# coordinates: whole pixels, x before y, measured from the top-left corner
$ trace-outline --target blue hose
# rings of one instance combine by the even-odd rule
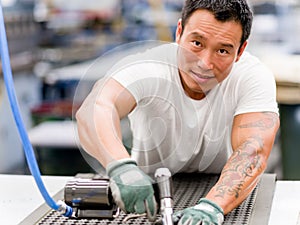
[[[52,209],[57,210],[62,212],[64,216],[71,217],[73,213],[72,208],[61,201],[57,203],[53,200],[47,191],[41,178],[40,170],[39,170],[32,146],[30,142],[19,111],[18,103],[16,98],[10,63],[9,54],[6,35],[3,12],[1,2],[0,4],[0,47],[2,66],[3,75],[8,96],[10,104],[13,114],[23,145],[26,158],[30,171],[33,176],[38,187],[43,197],[46,202]]]

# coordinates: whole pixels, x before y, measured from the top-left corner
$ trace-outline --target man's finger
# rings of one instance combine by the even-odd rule
[[[156,220],[157,209],[156,200],[155,202],[155,198],[153,195],[152,197],[148,197],[146,201],[145,200],[146,210],[148,220],[152,222]]]

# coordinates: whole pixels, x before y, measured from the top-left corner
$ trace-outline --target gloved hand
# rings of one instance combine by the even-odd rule
[[[197,205],[185,209],[177,212],[173,214],[173,221],[175,224],[182,225],[219,225],[223,224],[224,218],[224,214],[222,208],[213,202],[205,198],[201,198],[203,199],[200,199]]]
[[[122,159],[108,164],[107,169],[107,173],[110,178],[110,188],[115,202],[124,212],[129,213],[136,213],[141,214],[146,212],[147,216],[150,221],[154,221],[156,218],[157,208],[157,204],[154,195],[154,190],[152,186],[152,179],[141,170],[137,166],[136,162],[131,159]]]

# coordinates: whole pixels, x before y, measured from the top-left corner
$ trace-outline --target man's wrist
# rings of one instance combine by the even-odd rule
[[[224,212],[222,208],[214,202],[210,200],[205,198],[201,198],[198,202],[199,203],[192,208],[194,208],[198,210],[203,210],[216,213],[218,220],[218,224],[222,224],[224,221]]]
[[[201,198],[198,202],[199,205],[200,203],[210,208],[212,208],[217,209],[220,213],[224,214],[224,211],[223,210],[219,205],[212,201],[206,198]]]
[[[125,159],[115,160],[109,163],[106,167],[106,171],[109,177],[111,174],[111,172],[119,167],[120,167],[126,164],[131,164],[137,166],[137,164],[135,160],[130,158],[123,158]]]

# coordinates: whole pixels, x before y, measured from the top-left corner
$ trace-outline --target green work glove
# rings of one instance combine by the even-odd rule
[[[154,195],[154,190],[152,186],[152,179],[141,170],[137,166],[136,162],[131,159],[122,159],[108,164],[107,169],[107,173],[110,178],[110,187],[115,203],[126,213],[139,213],[137,214],[147,213],[147,216],[150,221],[154,221],[156,218],[157,208],[157,204]]]
[[[203,199],[200,199],[197,205],[185,209],[174,213],[173,218],[173,222],[178,224],[179,225],[219,225],[223,224],[224,218],[224,214],[222,208],[213,202],[205,198],[201,198]]]

